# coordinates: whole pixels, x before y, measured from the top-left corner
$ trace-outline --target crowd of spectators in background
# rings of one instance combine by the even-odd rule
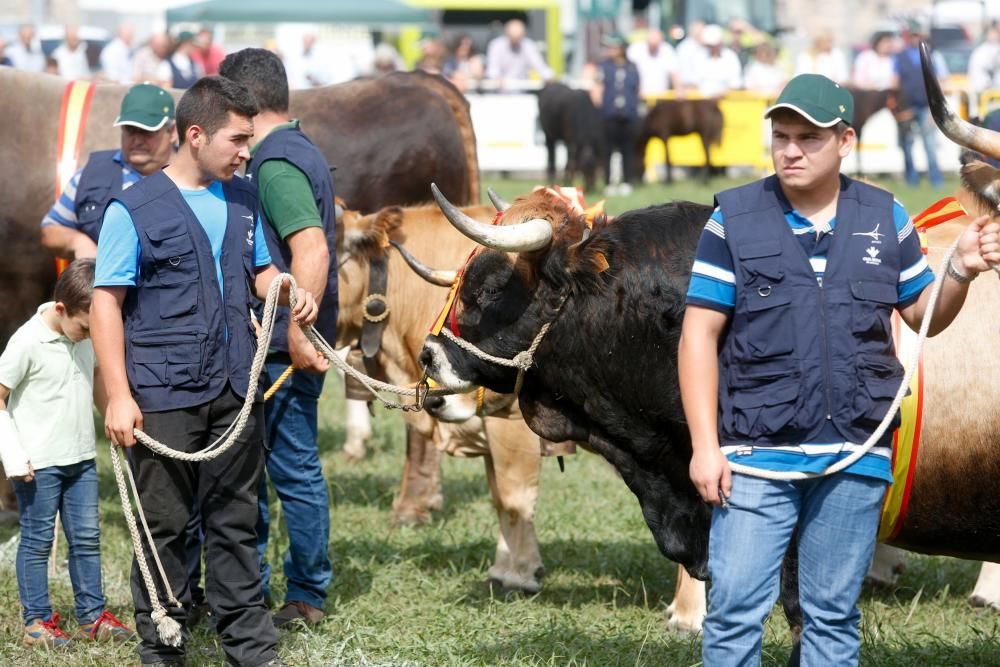
[[[815,30],[808,47],[794,54],[782,41],[741,19],[733,19],[724,26],[695,21],[684,28],[675,25],[667,34],[638,20],[637,27],[626,39],[624,57],[638,69],[640,95],[645,98],[671,92],[717,97],[739,89],[774,96],[791,77],[802,73],[820,73],[839,83],[861,89],[882,90],[899,86],[898,62],[913,25],[897,31],[877,32],[854,56],[839,49],[830,30]],[[32,25],[23,25],[9,45],[0,40],[0,66],[57,74],[68,79],[93,79],[127,84],[146,81],[167,87],[186,88],[201,76],[216,74],[225,52],[208,26],[194,32],[156,33],[139,42],[132,26],[124,23],[101,51],[97,63],[87,61],[87,45],[74,26],[65,26],[62,42],[46,55]],[[429,36],[422,40],[412,68],[447,77],[462,91],[534,89],[555,76],[544,52],[546,47],[531,38],[523,21],[514,19],[496,28],[495,37],[478,44],[466,33]],[[398,50],[388,42],[379,43],[361,58],[329,49],[334,45],[321,43],[314,32],[305,32],[300,43],[281,53],[292,89],[326,85],[408,68]],[[1000,28],[991,27],[968,61],[969,90],[1000,88]],[[585,85],[592,80],[606,54],[603,46],[593,51],[581,77]]]

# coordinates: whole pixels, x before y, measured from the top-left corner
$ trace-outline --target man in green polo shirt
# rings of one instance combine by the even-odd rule
[[[264,232],[272,258],[282,271],[290,271],[300,286],[312,293],[321,307],[315,327],[327,340],[336,340],[337,288],[334,193],[329,164],[288,113],[288,82],[279,57],[264,49],[246,49],[225,57],[219,73],[249,88],[256,98],[261,110],[254,120],[255,132],[246,176],[257,185],[265,219]],[[288,586],[285,603],[274,619],[277,627],[298,619],[313,624],[322,619],[327,590],[333,574],[328,552],[329,516],[327,489],[317,451],[317,407],[329,361],[319,356],[297,327],[285,327],[287,320],[281,312],[262,378],[265,383],[273,383],[290,364],[297,370],[265,406],[268,475],[281,502],[289,536],[289,547],[283,563]],[[261,487],[258,541],[264,591],[268,596],[270,567],[263,560],[268,538],[268,494],[265,480]]]

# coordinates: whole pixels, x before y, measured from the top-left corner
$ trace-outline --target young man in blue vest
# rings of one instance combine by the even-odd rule
[[[606,56],[597,67],[602,88],[600,109],[603,118],[606,147],[605,166],[605,176],[608,194],[628,195],[638,176],[635,172],[636,154],[635,144],[639,121],[640,87],[639,72],[635,64],[628,60],[624,38],[616,33],[603,37],[602,45],[606,50]],[[611,157],[614,152],[618,152],[621,158],[622,172],[620,186],[614,187],[610,181]]]
[[[96,248],[105,207],[110,200],[145,177],[162,169],[172,158],[177,138],[174,119],[175,105],[172,96],[162,88],[146,83],[133,86],[124,97],[114,126],[121,127],[121,148],[92,152],[86,165],[71,178],[64,187],[58,200],[41,223],[41,243],[57,256],[69,259],[96,256]]]
[[[302,131],[297,120],[290,119],[288,111],[289,89],[284,67],[278,56],[264,49],[250,48],[226,56],[219,73],[249,88],[260,106],[246,174],[258,189],[265,221],[264,234],[273,261],[283,271],[289,271],[300,285],[311,292],[321,307],[315,328],[329,341],[335,340],[338,308],[334,196],[330,167],[322,153]],[[299,619],[311,625],[320,622],[333,571],[329,555],[329,500],[317,448],[318,401],[330,362],[319,356],[297,327],[287,327],[287,313],[282,311],[262,379],[269,386],[291,365],[297,369],[265,406],[267,473],[282,505],[290,543],[283,564],[288,587],[283,607],[273,617],[278,627]],[[270,566],[264,559],[269,532],[267,483],[261,480],[258,545],[265,596],[269,596]]]
[[[181,150],[165,170],[149,176],[114,199],[107,209],[100,238],[92,310],[92,336],[109,397],[104,427],[114,445],[134,446],[133,428],[140,428],[158,440],[182,451],[200,451],[221,436],[236,418],[248,393],[251,362],[256,346],[250,314],[252,296],[263,297],[278,271],[271,263],[259,220],[259,205],[254,188],[233,174],[248,158],[257,105],[247,89],[223,77],[204,77],[185,93],[176,108]],[[280,664],[275,653],[276,633],[262,596],[256,549],[257,493],[263,469],[263,409],[258,401],[237,444],[217,458],[196,465],[162,457],[141,446],[133,449],[132,462],[143,508],[173,593],[187,607],[191,606],[183,535],[193,505],[200,509],[205,535],[206,591],[229,664],[245,667]],[[132,588],[142,664],[172,666],[184,664],[184,648],[162,645],[150,616],[151,605],[137,568],[133,565]],[[318,310],[312,295],[300,288],[292,319],[301,324],[313,323]],[[171,617],[184,625],[186,610],[167,608]],[[287,286],[281,295],[287,306]]]
[[[800,595],[804,626],[800,644],[802,665],[857,665],[859,653],[859,612],[855,604],[872,555],[883,494],[891,480],[891,430],[873,449],[841,474],[782,483],[730,472],[730,461],[764,470],[819,472],[854,452],[873,433],[887,411],[904,372],[893,349],[890,316],[894,308],[915,331],[925,315],[933,277],[906,212],[890,193],[840,175],[841,162],[856,145],[851,94],[824,76],[808,74],[792,79],[766,114],[771,120],[774,176],[716,195],[717,206],[700,239],[688,293],[679,352],[681,395],[692,438],[691,479],[704,500],[714,505],[709,546],[710,593],[703,637],[703,657],[706,667],[759,665],[763,624],[777,597],[781,562],[794,529],[798,526]],[[960,310],[970,280],[1000,259],[999,226],[983,217],[973,222],[963,233],[934,313],[931,336],[945,328]]]

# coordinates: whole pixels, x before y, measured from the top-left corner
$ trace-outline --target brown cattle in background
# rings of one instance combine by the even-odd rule
[[[711,146],[721,143],[723,124],[723,116],[716,99],[676,99],[674,100],[660,100],[649,110],[642,123],[636,146],[639,153],[639,163],[645,165],[645,148],[650,138],[660,138],[665,144],[666,183],[673,183],[672,170],[668,141],[669,137],[697,133],[700,137],[705,156],[705,164],[702,178],[703,182],[707,182],[711,171]]]

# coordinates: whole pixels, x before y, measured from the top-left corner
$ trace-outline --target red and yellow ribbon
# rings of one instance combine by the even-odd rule
[[[57,202],[64,186],[76,172],[85,131],[85,127],[95,88],[95,84],[83,81],[73,81],[66,84],[62,99],[58,131],[55,196]],[[61,273],[69,263],[60,257],[57,261],[57,272]]]
[[[879,541],[891,540],[898,535],[904,524],[914,476],[921,435],[924,405],[924,375],[922,355],[917,359],[918,367],[910,382],[910,395],[905,398],[901,406],[901,425],[894,435],[893,458],[893,474],[894,482],[887,491],[883,506],[878,536]],[[935,226],[968,214],[954,197],[945,197],[913,218],[912,222],[919,236],[922,252],[927,253],[926,231]],[[904,325],[897,311],[892,318],[893,334],[898,356],[904,361],[911,358],[918,341],[917,334]]]

